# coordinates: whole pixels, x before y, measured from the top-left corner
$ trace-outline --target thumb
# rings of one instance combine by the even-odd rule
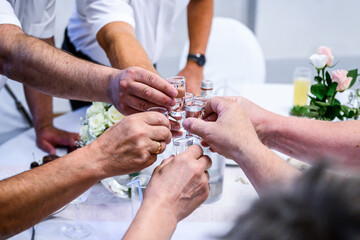
[[[195,118],[188,118],[183,122],[183,126],[185,129],[186,130],[201,137],[201,138],[205,138],[206,129],[208,129],[212,123],[210,122],[205,122],[204,120]]]

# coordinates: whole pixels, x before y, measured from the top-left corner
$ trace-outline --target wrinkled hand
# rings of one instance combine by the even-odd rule
[[[195,145],[190,147],[184,152],[176,156],[172,156],[161,163],[155,170],[149,184],[146,189],[144,197],[144,205],[148,204],[154,206],[153,203],[157,202],[157,205],[166,210],[178,222],[183,219],[191,213],[202,203],[207,199],[209,192],[209,175],[207,171],[211,166],[211,161],[209,157],[203,155],[203,152],[200,146]]]
[[[203,71],[203,67],[199,67],[195,62],[189,62],[184,68],[178,75],[179,76],[184,76],[186,80],[186,92],[192,93],[195,96],[200,96],[201,94],[201,82],[204,78]]]
[[[66,146],[73,147],[77,146],[76,141],[80,140],[80,138],[79,134],[65,131],[58,129],[51,125],[37,129],[36,130],[36,143],[38,147],[47,152],[50,154],[56,154],[56,148],[54,147],[61,146]]]
[[[112,76],[109,80],[108,87],[108,91],[110,98],[115,106],[122,114],[127,115],[145,111],[151,107],[164,107],[170,110],[171,106],[175,105],[176,102],[174,97],[177,95],[177,90],[165,80],[157,75],[146,70],[136,67],[132,67],[124,70],[119,73]]]
[[[205,107],[204,117],[206,121],[199,119],[190,118],[185,120],[183,124],[185,129],[203,138],[202,144],[206,146],[210,146],[210,149],[226,157],[234,160],[239,158],[239,154],[246,152],[247,148],[255,147],[260,142],[250,120],[245,112],[236,101],[230,99],[218,97],[214,97],[208,101]]]
[[[93,143],[89,145],[89,150],[99,155],[99,166],[104,172],[107,177],[117,175],[135,173],[149,166],[157,160],[157,154],[165,150],[166,146],[171,140],[170,124],[168,119],[163,114],[156,112],[146,112],[132,115],[127,117],[107,130],[97,139]],[[157,152],[159,148],[158,141],[161,145],[161,151]]]
[[[272,121],[268,121],[272,118],[276,116],[276,114],[264,109],[247,99],[243,97],[236,96],[234,97],[226,97],[224,98],[231,99],[237,102],[242,109],[249,117],[257,133],[259,138],[263,143],[267,145],[266,143],[266,139],[265,139],[267,136],[266,132],[268,131],[271,124],[268,124]]]

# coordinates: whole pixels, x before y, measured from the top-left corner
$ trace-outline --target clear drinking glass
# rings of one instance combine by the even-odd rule
[[[206,203],[211,203],[216,201],[220,199],[223,191],[224,172],[225,164],[225,158],[221,155],[217,153],[214,153],[209,150],[209,148],[203,148],[204,152],[204,155],[208,155],[211,159],[212,161],[212,165],[210,169],[208,169],[208,170],[210,177],[209,182],[210,190],[208,198],[205,202]]]
[[[147,112],[154,111],[154,112],[158,112],[166,116],[167,118],[168,116],[168,112],[166,108],[160,107],[152,107],[148,109],[147,108]]]
[[[184,111],[183,106],[185,95],[185,77],[179,76],[174,76],[176,77],[172,77],[166,78],[166,81],[176,88],[178,92],[178,95],[175,97],[176,101],[176,105],[172,107],[170,114],[173,118],[177,120],[181,120],[182,119],[184,115]]]
[[[92,230],[91,226],[85,223],[80,222],[79,217],[79,205],[87,200],[88,197],[91,191],[91,189],[89,189],[77,198],[72,201],[71,204],[75,204],[75,223],[73,224],[65,224],[62,229],[63,234],[68,238],[73,239],[83,239],[87,237],[91,234]]]
[[[183,152],[190,146],[194,144],[194,138],[189,136],[184,136],[186,137],[182,137],[174,138],[173,141],[173,149],[174,155],[177,155]]]
[[[193,100],[197,101],[201,101],[205,103],[206,105],[207,101],[212,97],[206,96],[195,96],[194,95]]]
[[[310,68],[302,67],[297,67],[294,71],[294,103],[293,101],[294,106],[300,106],[307,105],[308,101],[308,96],[310,88],[311,82],[311,70]]]
[[[143,198],[145,190],[150,180],[151,176],[145,174],[141,174],[141,175],[134,177],[131,182],[130,182],[126,185],[129,186],[131,190],[132,211],[132,215],[133,219],[134,219],[143,201]]]
[[[200,118],[202,117],[205,104],[203,101],[199,101],[195,100],[192,99],[192,100],[186,102],[185,105],[185,118],[193,117],[194,118]]]

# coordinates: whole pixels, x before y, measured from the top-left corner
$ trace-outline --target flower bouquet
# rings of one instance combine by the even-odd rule
[[[294,116],[299,116],[324,120],[331,121],[338,117],[339,120],[350,119],[357,119],[360,113],[359,108],[352,106],[342,105],[340,101],[335,97],[338,92],[343,92],[351,87],[355,84],[358,74],[358,68],[350,71],[342,70],[327,71],[327,68],[332,68],[336,65],[332,65],[334,57],[330,48],[326,47],[319,47],[318,52],[310,56],[310,62],[315,67],[317,74],[314,78],[315,83],[310,88],[311,95],[309,95],[310,101],[310,105],[300,106],[294,106],[291,110],[290,114]]]
[[[125,118],[113,105],[105,103],[99,102],[93,102],[91,106],[87,109],[85,118],[81,119],[80,135],[81,139],[79,142],[79,146],[82,147],[91,143],[110,127]],[[117,196],[123,198],[129,198],[130,194],[129,191],[131,190],[125,185],[135,176],[139,175],[139,173],[133,173],[135,174],[124,175],[112,177],[101,180],[101,182],[104,186],[106,188]]]

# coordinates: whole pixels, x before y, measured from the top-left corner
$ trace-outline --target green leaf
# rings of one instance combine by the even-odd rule
[[[315,82],[320,83],[322,82],[322,78],[319,76],[315,76],[314,78]]]
[[[340,115],[339,114],[340,109],[341,111],[341,107],[338,105],[334,105],[336,106],[331,106],[327,107],[325,114],[325,118],[330,120],[334,120],[336,116]]]
[[[326,71],[326,82],[328,86],[330,86],[332,82],[332,80],[330,75],[328,71]]]
[[[330,105],[330,103],[323,102],[319,101],[314,101],[314,103],[316,106],[325,107],[329,107]]]
[[[335,94],[336,92],[336,88],[338,85],[338,83],[336,82],[332,82],[329,86],[328,90],[326,94],[327,96],[331,96]]]
[[[325,86],[321,84],[315,84],[311,86],[311,93],[318,98],[318,99],[323,100],[324,96],[325,96],[327,91],[326,86]]]
[[[358,69],[353,69],[355,70],[350,70],[347,75],[347,77],[352,77],[352,79],[351,83],[349,87],[350,88],[354,85],[357,79],[358,73]]]

